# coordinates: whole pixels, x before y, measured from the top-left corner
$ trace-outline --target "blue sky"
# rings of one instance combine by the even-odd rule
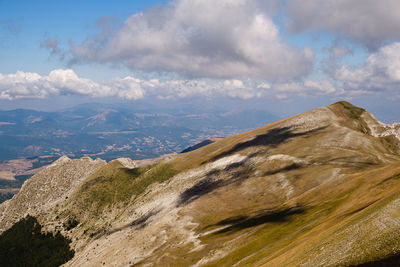
[[[128,17],[133,14],[141,11],[153,5],[163,3],[163,1],[128,1],[87,0],[81,1],[75,0],[61,1],[39,0],[20,0],[16,1],[8,0],[1,0],[0,3],[0,48],[1,46],[0,55],[1,60],[0,67],[0,73],[14,73],[18,71],[36,72],[42,75],[46,75],[52,70],[56,68],[64,68],[65,64],[51,58],[47,50],[40,47],[41,43],[51,36],[58,38],[62,42],[67,43],[69,39],[81,42],[89,35],[97,32],[96,21],[100,18],[106,16],[112,17],[122,22]],[[83,75],[90,76],[94,78],[101,78],[101,75],[114,75],[121,72],[98,66],[94,68],[79,66]],[[110,70],[113,74],[107,74]]]
[[[344,99],[371,110],[382,120],[393,121],[400,116],[398,105],[400,101],[400,2],[392,0],[375,1],[369,0],[342,1],[258,0],[224,0],[126,1],[87,0],[83,1],[0,0],[0,108],[7,109],[25,107],[39,109],[55,109],[85,102],[126,102],[149,101],[167,103],[172,99],[184,102],[193,97],[203,98],[205,102],[226,98],[237,102],[238,107],[253,107],[267,109],[283,116],[296,113]]]

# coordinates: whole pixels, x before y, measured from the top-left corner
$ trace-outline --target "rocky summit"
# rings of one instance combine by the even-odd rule
[[[186,153],[169,155],[144,164],[125,158],[108,162],[87,158],[77,159],[61,158],[26,181],[18,194],[0,205],[0,231],[6,233],[16,223],[27,216],[35,218],[42,227],[41,231],[61,235],[70,241],[71,257],[66,259],[65,266],[355,266],[377,266],[400,261],[400,124],[387,125],[380,122],[365,110],[343,101],[273,123],[252,131],[221,139]]]

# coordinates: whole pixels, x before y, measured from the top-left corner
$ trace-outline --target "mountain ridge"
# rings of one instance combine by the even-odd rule
[[[397,132],[397,124],[387,125],[380,123],[369,112],[342,101],[269,124],[261,128],[222,139],[187,153],[171,155],[164,159],[141,167],[130,165],[130,160],[116,160],[108,163],[87,158],[75,160],[61,158],[51,166],[32,177],[14,198],[0,205],[0,226],[1,232],[32,210],[46,231],[58,231],[72,240],[71,246],[75,251],[75,257],[64,266],[132,265],[143,266],[243,266],[317,266],[336,265],[351,266],[391,257],[400,252],[398,234],[400,227],[400,140],[390,133]],[[38,187],[32,183],[47,185],[52,181],[61,182],[60,173],[50,171],[59,168],[59,172],[67,173],[75,166],[82,166],[68,185],[58,197],[46,199],[50,189],[43,189],[42,208],[31,205],[34,197],[21,206],[19,195],[34,195]],[[91,171],[84,170],[87,163],[92,165]],[[75,221],[72,228],[64,226]]]

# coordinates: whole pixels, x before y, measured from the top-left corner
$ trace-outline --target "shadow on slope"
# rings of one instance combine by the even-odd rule
[[[71,240],[63,236],[58,231],[57,234],[42,232],[42,227],[38,222],[36,218],[28,215],[27,217],[22,219],[16,223],[9,229],[0,235],[0,266],[59,266],[73,258],[75,252],[70,249]]]
[[[296,206],[285,209],[281,211],[261,213],[261,214],[252,217],[250,216],[242,216],[229,218],[219,222],[214,226],[228,226],[214,233],[215,234],[221,234],[229,232],[234,232],[253,227],[268,223],[275,223],[273,222],[279,223],[286,222],[290,220],[291,216],[299,214],[303,214],[306,210],[301,206]]]
[[[357,265],[350,266],[353,267],[393,267],[400,266],[400,254],[396,254],[385,259],[377,260],[378,261],[373,261]]]
[[[140,230],[144,228],[148,225],[148,220],[155,215],[157,215],[161,210],[162,209],[158,210],[154,210],[148,213],[143,215],[137,219],[126,225],[121,227],[115,228],[111,230],[104,230],[104,229],[97,232],[93,233],[93,236],[97,236],[94,238],[97,240],[107,235],[107,236],[126,229],[129,228],[136,228],[136,230]]]
[[[206,139],[208,140],[205,140],[201,142],[187,148],[180,152],[181,153],[186,153],[192,151],[193,151],[200,148],[213,143],[216,142],[210,139]]]
[[[205,178],[204,178],[191,187],[187,189],[180,195],[179,200],[177,206],[179,206],[190,203],[207,194],[221,187],[236,183],[240,183],[248,179],[257,171],[256,167],[250,164],[246,164],[250,158],[246,158],[239,162],[234,163],[230,164],[223,169],[212,170],[205,174]],[[304,167],[301,165],[296,163],[292,163],[294,164],[277,169],[264,172],[262,176],[273,175],[282,172],[286,172],[298,169]],[[225,179],[220,179],[219,177],[227,176],[227,174],[229,178]]]
[[[204,178],[191,187],[185,190],[179,197],[178,206],[189,203],[221,187],[234,183],[243,181],[249,178],[255,172],[255,167],[250,165],[245,165],[248,160],[247,158],[239,162],[233,163],[220,170],[212,170],[207,173]],[[217,179],[221,175],[229,175],[229,179]]]
[[[303,132],[295,133],[291,131],[292,127],[288,127],[276,128],[269,130],[267,133],[256,136],[254,139],[238,144],[229,150],[217,155],[210,160],[204,163],[211,162],[232,154],[239,152],[246,149],[250,147],[254,147],[265,146],[276,147],[285,142],[295,137],[304,136],[310,134],[315,133],[324,129],[328,126],[324,126],[318,128]]]

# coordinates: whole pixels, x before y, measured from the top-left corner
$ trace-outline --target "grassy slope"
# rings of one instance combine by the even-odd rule
[[[301,206],[304,211],[287,215],[278,213],[285,207],[281,206],[275,209],[269,210],[259,216],[249,213],[250,207],[238,211],[231,208],[230,218],[236,218],[240,216],[253,215],[251,219],[238,223],[227,231],[220,231],[204,236],[201,240],[211,249],[223,246],[236,238],[241,238],[240,245],[221,259],[209,263],[208,266],[229,266],[240,261],[242,265],[248,264],[253,265],[265,264],[267,266],[296,266],[311,258],[313,254],[318,252],[327,239],[331,238],[330,242],[334,244],[337,240],[331,237],[350,226],[362,222],[368,215],[376,213],[392,200],[400,195],[397,178],[390,182],[387,177],[397,177],[400,172],[400,163],[389,167],[379,168],[374,171],[370,170],[366,173],[355,175],[339,186],[332,188],[332,184],[328,184],[313,192],[308,192],[285,204],[291,206]],[[356,264],[390,255],[395,240],[389,240],[382,235],[382,240],[377,239],[367,240],[358,240],[362,248],[351,251],[350,259],[344,265]],[[367,249],[374,248],[378,242],[382,243],[379,253]],[[190,259],[200,259],[204,254],[194,254],[186,256]],[[208,216],[203,224],[211,222]],[[188,265],[190,262],[182,262],[182,265]],[[255,203],[254,199],[247,203]],[[341,250],[338,246],[337,253]],[[368,231],[368,224],[365,229]],[[199,232],[204,232],[207,228]]]
[[[62,217],[65,217],[65,221],[72,220],[76,220],[81,223],[80,227],[84,232],[91,237],[96,236],[108,228],[110,222],[123,213],[127,206],[146,190],[147,187],[154,183],[161,183],[169,179],[177,173],[169,164],[163,162],[143,167],[131,169],[125,168],[122,164],[117,161],[112,161],[87,178],[81,186],[77,188],[63,209]]]
[[[293,266],[303,263],[310,259],[327,239],[351,226],[362,222],[367,215],[376,213],[392,200],[400,196],[400,179],[395,178],[400,172],[400,164],[384,165],[370,156],[365,157],[371,161],[366,164],[360,161],[341,169],[345,175],[340,182],[334,180],[318,187],[318,189],[309,191],[306,184],[323,172],[323,167],[310,167],[302,173],[294,171],[287,172],[300,178],[296,188],[303,186],[303,193],[287,202],[254,194],[248,199],[242,198],[238,203],[232,198],[220,196],[231,194],[239,196],[241,191],[233,186],[213,192],[220,197],[211,194],[206,196],[211,200],[202,199],[190,212],[198,212],[197,220],[201,222],[200,233],[211,229],[223,220],[239,218],[245,216],[252,218],[241,222],[230,230],[207,235],[202,238],[203,243],[207,244],[208,250],[223,248],[223,244],[240,238],[239,246],[219,260],[209,262],[208,266],[229,266],[240,261],[240,265]],[[231,149],[237,144],[248,141],[278,126],[281,121],[250,132],[230,137],[179,157],[175,162],[178,169],[185,169],[189,166],[198,166]],[[392,150],[386,150],[387,145],[381,145],[384,141],[365,135],[369,132],[367,126],[360,116],[365,111],[346,102],[339,102],[329,107],[341,120],[341,126],[360,132],[360,136],[376,144],[374,148],[381,153],[398,153]],[[359,240],[362,249],[352,251],[342,264],[356,264],[390,255],[394,241],[382,236],[386,240]],[[320,133],[312,133],[294,141],[288,141],[280,145],[278,149],[270,149],[264,153],[284,152],[290,154],[301,154],[308,151],[300,149],[299,143],[304,147],[313,148],[315,140],[336,129],[328,128]],[[323,151],[325,159],[319,158],[329,168],[337,167],[329,164],[336,157],[346,155],[348,161],[352,157],[363,158],[363,146],[348,153],[334,149]],[[303,207],[301,212],[283,217],[272,221],[271,216],[278,214],[285,207],[299,206]],[[188,265],[195,260],[199,260],[207,254],[203,252],[186,255],[187,261],[180,259],[181,265]],[[367,248],[382,241],[379,252],[371,252]],[[268,209],[262,214],[257,214],[257,210],[263,206]],[[218,209],[212,206],[213,200],[224,208]],[[332,239],[332,247],[339,240]],[[249,149],[239,153],[250,154]],[[179,259],[174,259],[170,262],[176,264]],[[260,187],[266,185],[260,179]],[[176,250],[171,250],[169,254],[176,253]],[[250,223],[258,219],[259,223]],[[366,222],[365,229],[370,227]]]
[[[315,131],[294,132],[289,129],[275,132],[293,119],[300,118],[303,114],[245,133],[223,139],[194,151],[176,156],[174,160],[131,170],[125,168],[117,162],[110,163],[86,180],[69,201],[69,207],[83,211],[73,215],[88,228],[106,213],[124,209],[152,184],[167,181],[176,174],[205,165],[222,157],[234,154],[265,158],[271,155],[284,154],[304,159],[309,163],[299,166],[284,165],[278,162],[263,162],[252,165],[233,167],[218,175],[228,179],[234,175],[245,178],[217,187],[198,199],[181,207],[180,214],[192,217],[199,224],[197,231],[205,248],[201,250],[192,250],[191,245],[180,246],[166,245],[160,248],[142,264],[153,261],[163,265],[187,266],[205,258],[210,259],[206,264],[210,266],[230,266],[236,262],[240,265],[291,266],[308,263],[312,266],[322,262],[312,262],[312,258],[321,259],[321,250],[342,253],[347,257],[338,257],[344,265],[355,264],[388,256],[396,242],[391,232],[370,239],[346,233],[346,230],[357,224],[366,234],[373,225],[368,219],[370,214],[377,214],[389,203],[400,196],[400,164],[392,160],[399,156],[390,139],[369,136],[367,126],[360,116],[365,111],[346,102],[338,102],[324,111],[334,115],[335,122]],[[343,251],[341,240],[351,236],[360,243],[360,250]],[[289,197],[284,197],[285,191],[279,183],[280,174],[293,186],[295,192]],[[379,252],[369,250],[374,245],[380,245]],[[209,257],[220,252],[219,258]],[[179,243],[178,239],[168,244]],[[351,141],[343,142],[349,136]]]

